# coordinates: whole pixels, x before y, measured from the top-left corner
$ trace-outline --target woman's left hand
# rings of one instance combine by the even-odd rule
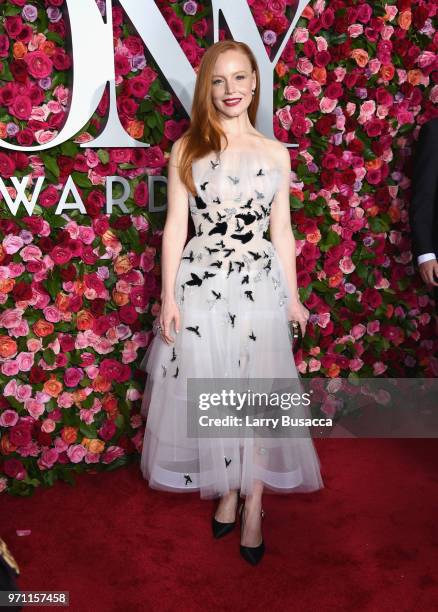
[[[288,321],[297,321],[300,325],[301,331],[303,337],[305,334],[306,326],[310,315],[309,310],[301,303],[299,299],[292,300],[288,308]]]

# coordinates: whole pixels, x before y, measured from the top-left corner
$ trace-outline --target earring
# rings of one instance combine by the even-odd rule
[[[255,93],[255,89],[252,90],[252,95],[256,94]]]

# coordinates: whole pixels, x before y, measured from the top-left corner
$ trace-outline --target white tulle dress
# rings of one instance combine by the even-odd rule
[[[282,493],[314,491],[323,487],[319,460],[311,437],[223,437],[188,437],[187,379],[268,378],[298,379],[288,328],[287,305],[290,296],[281,262],[272,244],[265,236],[275,195],[283,180],[289,184],[289,176],[284,176],[267,153],[256,150],[225,150],[218,155],[214,152],[194,162],[192,167],[197,196],[189,195],[189,207],[197,234],[185,245],[176,277],[175,295],[181,316],[179,335],[171,332],[176,341],[171,345],[166,344],[154,326],[155,333],[140,366],[148,374],[140,413],[147,419],[141,459],[141,471],[151,487],[176,492],[199,491],[201,498],[212,498],[225,494],[231,489],[239,489],[243,496],[252,493],[254,481],[263,481],[265,492]]]

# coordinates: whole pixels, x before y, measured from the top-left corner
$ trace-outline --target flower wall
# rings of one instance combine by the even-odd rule
[[[113,7],[117,104],[122,124],[131,136],[152,144],[149,148],[98,149],[82,147],[103,129],[108,109],[108,91],[103,97],[94,116],[73,140],[37,154],[0,150],[0,175],[13,198],[16,192],[10,177],[45,177],[44,187],[31,217],[22,206],[14,217],[0,198],[0,378],[3,394],[0,403],[0,491],[27,496],[40,484],[51,485],[58,477],[72,482],[74,472],[115,468],[137,457],[143,440],[143,425],[139,410],[145,377],[137,367],[151,338],[151,323],[160,310],[160,239],[166,213],[149,213],[148,175],[165,175],[170,146],[188,126],[188,117],[119,4]],[[301,298],[312,313],[303,347],[294,355],[301,374],[310,377],[438,376],[432,297],[423,286],[413,262],[408,221],[412,146],[422,123],[438,113],[436,4],[424,1],[372,2],[319,0],[308,4],[274,71],[274,126],[277,139],[298,144],[292,151],[291,212],[297,244],[298,280]],[[70,33],[64,0],[12,0],[0,2],[0,137],[23,147],[51,141],[67,118],[72,71],[68,42]],[[194,69],[213,39],[210,3],[189,2],[156,2]],[[294,4],[285,0],[252,0],[249,4],[270,58],[289,26]],[[126,213],[105,214],[105,180],[113,174],[127,178],[132,186]],[[88,213],[54,214],[68,176],[72,176]],[[164,182],[156,188],[155,203],[166,203]],[[106,3],[96,0],[103,16]],[[228,30],[221,30],[221,38],[229,37]]]

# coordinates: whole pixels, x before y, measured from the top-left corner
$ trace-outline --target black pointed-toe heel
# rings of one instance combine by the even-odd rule
[[[265,550],[265,544],[262,536],[262,541],[258,546],[254,547],[245,546],[240,543],[240,553],[243,558],[248,562],[253,565],[257,565],[261,560],[264,554]],[[240,508],[239,513],[241,520],[241,532],[243,531],[244,521],[244,515],[243,511],[244,507],[244,502]],[[261,508],[261,516],[263,520],[265,513]]]
[[[236,521],[224,523],[219,521],[218,522],[213,515],[212,520],[212,528],[213,536],[217,539],[221,538],[229,533],[234,529],[236,525]],[[237,507],[239,503],[239,496],[237,502]]]

